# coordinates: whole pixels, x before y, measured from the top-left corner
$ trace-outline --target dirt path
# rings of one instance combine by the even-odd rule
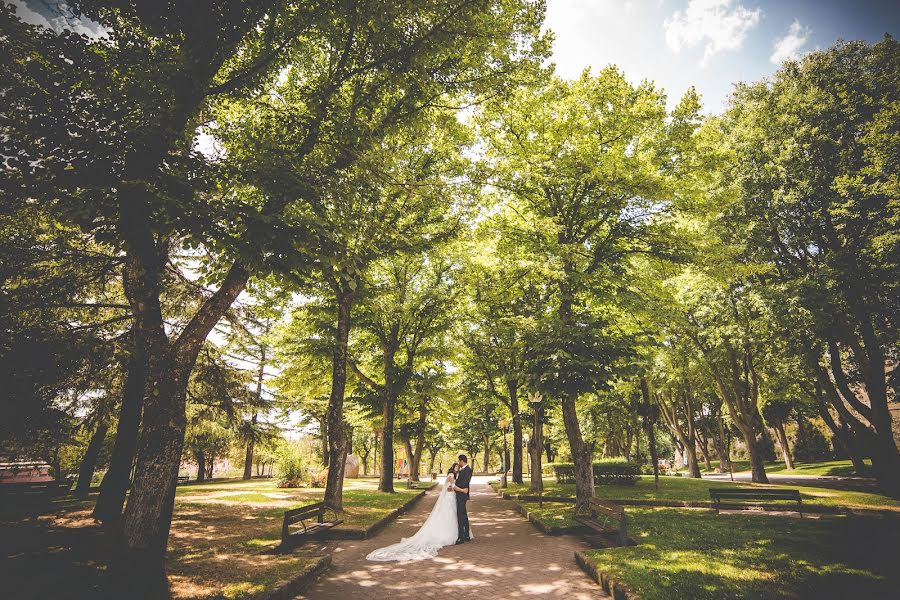
[[[438,492],[433,490],[411,511],[401,517],[371,540],[334,542],[332,567],[300,597],[310,600],[348,600],[358,598],[374,600],[397,600],[409,598],[463,598],[486,597],[495,600],[506,598],[563,598],[577,600],[609,597],[579,569],[574,560],[574,551],[587,547],[579,540],[570,536],[544,536],[482,482],[473,482],[469,513],[476,540],[468,544],[446,547],[434,560],[399,563],[368,562],[364,557],[373,549],[394,543],[413,534],[431,511]]]

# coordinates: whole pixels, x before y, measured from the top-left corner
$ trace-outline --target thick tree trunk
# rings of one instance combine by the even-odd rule
[[[121,523],[124,504],[132,473],[138,441],[146,377],[144,361],[135,351],[129,360],[114,444],[109,467],[101,483],[100,492],[92,516],[107,525],[118,527]]]
[[[717,434],[713,434],[713,441],[719,460],[721,472],[730,472],[730,458],[727,451],[725,442],[726,438],[724,424],[721,414],[716,414]]]
[[[484,450],[483,465],[483,472],[488,474],[489,470],[490,450],[490,440],[488,435],[482,433],[482,442]],[[501,452],[501,462],[503,462],[503,466],[502,469],[507,471],[508,467],[508,463],[504,462],[502,456],[502,449]]]
[[[320,425],[320,441],[323,467],[328,467],[329,463],[329,449],[328,436],[327,415],[325,415],[321,418]]]
[[[641,376],[639,380],[642,398],[643,410],[643,424],[648,437],[648,444],[654,475],[655,486],[658,490],[659,476],[659,463],[655,435],[655,423],[653,407],[651,403],[649,388],[645,377]]]
[[[248,480],[252,478],[252,472],[254,449],[254,438],[252,434],[247,443],[245,455],[243,478],[244,480]],[[251,419],[251,424],[256,425],[258,417],[258,413],[254,412]]]
[[[819,391],[816,398],[818,412],[832,432],[834,438],[844,451],[851,461],[857,475],[867,475],[870,470],[854,438],[852,433],[846,423],[841,422],[839,426],[825,404]]]
[[[583,440],[575,406],[575,397],[567,396],[562,399],[562,414],[574,464],[576,491],[576,512],[585,512],[589,511],[590,501],[594,496],[594,486],[591,449]]]
[[[748,448],[751,471],[751,479],[753,483],[769,483],[765,470],[765,461],[762,448],[762,443],[760,439],[752,428],[746,429],[740,428]]]
[[[512,481],[515,483],[523,483],[523,427],[521,417],[519,414],[519,402],[518,397],[519,385],[519,381],[507,381],[507,388],[510,400],[510,408],[512,415],[513,441],[512,464]]]
[[[92,435],[84,456],[80,464],[78,481],[73,494],[78,497],[85,497],[89,494],[91,482],[102,447],[109,429],[109,425],[106,421],[101,419]]]
[[[542,466],[541,461],[542,457],[543,433],[543,406],[534,405],[534,411],[532,429],[532,435],[529,441],[529,448],[531,459],[530,492],[539,493],[543,492],[542,471]]]
[[[347,372],[347,350],[351,318],[352,295],[348,293],[339,293],[337,298],[338,306],[336,336],[332,364],[332,384],[326,420],[328,432],[328,469],[324,501],[326,505],[337,511],[342,510],[342,489],[347,447],[345,439],[343,409]]]
[[[794,465],[788,440],[783,423],[779,421],[773,424],[773,428],[776,434],[776,438],[783,456],[783,459],[787,470],[794,470]]]
[[[143,430],[139,444],[134,484],[125,511],[125,533],[132,560],[145,565],[146,570],[155,571],[162,566],[174,507],[175,489],[186,428],[186,394],[189,377],[206,337],[245,286],[249,275],[238,263],[233,264],[219,290],[207,299],[173,344],[168,343],[160,310],[158,280],[159,256],[147,258],[156,252],[152,235],[145,229],[130,247],[126,257],[126,293],[133,310],[139,350],[147,359],[147,376],[144,401]],[[130,211],[123,211],[126,220]]]
[[[389,493],[394,493],[393,480],[393,436],[395,413],[395,401],[392,390],[386,388],[384,398],[382,428],[382,451],[381,472],[379,480],[379,491]]]

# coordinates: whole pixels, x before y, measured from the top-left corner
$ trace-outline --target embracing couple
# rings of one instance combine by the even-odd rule
[[[474,537],[470,530],[466,506],[469,496],[469,488],[473,470],[468,466],[466,455],[462,454],[448,472],[436,503],[426,521],[412,537],[402,539],[399,543],[373,551],[367,556],[367,560],[378,561],[411,560],[421,560],[433,558],[440,548],[453,544],[459,544],[469,541]]]

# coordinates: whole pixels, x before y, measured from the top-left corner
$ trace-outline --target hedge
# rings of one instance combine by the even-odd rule
[[[604,484],[615,484],[634,485],[640,477],[640,465],[621,460],[607,460],[593,463],[593,473],[595,485]],[[551,463],[544,466],[552,470],[557,483],[573,483],[575,479],[575,469],[573,463]]]

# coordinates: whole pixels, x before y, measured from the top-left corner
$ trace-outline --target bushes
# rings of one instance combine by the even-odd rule
[[[302,454],[300,450],[292,445],[287,445],[278,452],[276,463],[279,478],[277,485],[282,488],[293,488],[300,487],[306,481],[308,476],[304,467],[304,462]]]
[[[615,484],[634,485],[640,477],[641,472],[640,465],[620,459],[607,459],[593,463],[593,473],[595,485],[606,484]],[[551,463],[544,467],[552,470],[557,483],[573,483],[575,479],[574,463]]]

